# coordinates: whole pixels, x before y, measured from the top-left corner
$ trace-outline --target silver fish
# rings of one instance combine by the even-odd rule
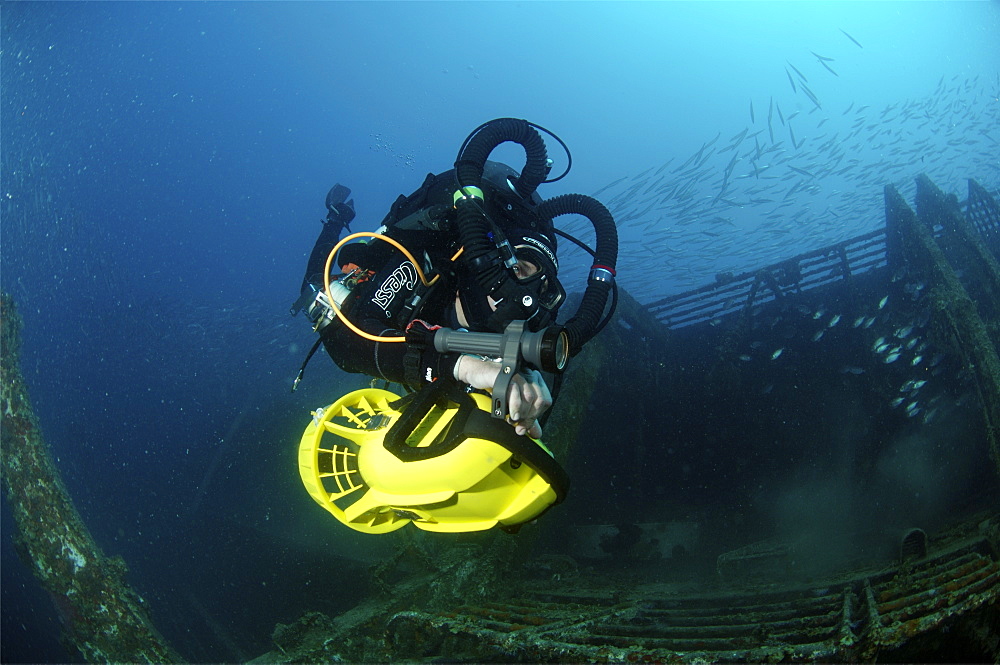
[[[842,29],[839,30],[856,45],[860,48],[864,47],[852,36],[848,33]]]

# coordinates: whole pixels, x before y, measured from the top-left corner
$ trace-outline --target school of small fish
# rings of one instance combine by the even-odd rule
[[[909,366],[916,378],[907,378],[887,402],[892,409],[903,407],[902,412],[907,419],[919,418],[925,424],[933,423],[940,412],[941,393],[929,394],[928,382],[945,372],[946,354],[935,349],[923,336],[931,318],[927,310],[913,321],[904,325],[891,326],[871,342],[870,350],[877,365]],[[870,305],[871,315],[861,315],[854,319],[849,329],[862,332],[876,324],[880,327],[889,326],[892,316],[886,309],[890,297],[886,296]],[[835,327],[842,320],[842,314],[831,314],[821,306],[814,311],[803,305],[793,308],[804,316],[818,322],[820,326],[812,337],[813,342],[820,342],[827,331]],[[872,366],[870,360],[859,356],[857,364],[845,365],[840,368],[840,374],[859,376],[865,374],[865,366]],[[910,293],[912,302],[920,303],[924,290],[923,283],[907,282],[903,287],[904,292]],[[770,360],[776,360],[782,356],[787,348],[779,347],[771,353]],[[753,361],[752,356],[746,355],[739,358],[744,361]],[[773,385],[769,385],[767,392],[773,391]],[[893,281],[902,278],[898,274]]]
[[[884,225],[883,186],[892,182],[907,199],[912,195],[914,177],[923,172],[945,190],[964,186],[965,178],[974,177],[990,191],[1000,189],[1000,103],[1000,74],[993,80],[957,75],[939,80],[924,98],[898,101],[876,110],[863,103],[823,100],[824,78],[838,75],[833,69],[837,57],[856,65],[865,54],[858,41],[844,31],[844,52],[827,55],[812,53],[812,64],[785,62],[790,90],[761,95],[768,100],[766,117],[750,103],[749,124],[733,133],[720,131],[687,157],[671,157],[632,176],[621,177],[592,193],[613,213],[621,236],[618,270],[622,285],[641,302],[649,302],[709,283],[713,275],[727,271],[737,274],[867,232]],[[583,220],[567,223],[565,231],[584,234]]]

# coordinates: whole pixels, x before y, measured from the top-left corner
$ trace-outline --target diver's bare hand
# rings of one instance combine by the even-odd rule
[[[552,405],[552,396],[540,372],[533,370],[525,370],[515,376],[511,381],[509,393],[509,411],[512,424],[514,424],[516,433],[520,435],[527,433],[530,437],[538,439],[542,436],[542,430],[537,421]]]
[[[533,370],[525,370],[517,374],[511,379],[508,395],[508,407],[509,419],[518,435],[527,435],[536,439],[542,437],[542,429],[537,421],[548,409],[552,403],[552,396],[540,372]],[[454,367],[454,378],[477,389],[492,390],[501,369],[501,364],[466,355],[462,355]]]

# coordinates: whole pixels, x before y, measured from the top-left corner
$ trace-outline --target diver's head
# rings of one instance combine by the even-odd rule
[[[470,330],[503,332],[512,320],[526,320],[528,330],[537,331],[554,323],[559,308],[565,299],[565,292],[557,277],[558,263],[553,236],[534,229],[517,228],[502,231],[513,254],[509,267],[505,267],[508,278],[495,292],[487,293],[474,278],[468,279],[459,294],[462,308]]]
[[[526,320],[528,330],[537,331],[554,322],[559,307],[565,298],[565,293],[557,278],[558,267],[556,238],[551,220],[538,214],[537,209],[542,200],[535,191],[528,197],[521,197],[515,185],[521,174],[501,162],[485,161],[481,185],[483,194],[481,211],[488,220],[488,238],[497,248],[496,260],[502,261],[502,280],[486,286],[469,267],[460,296],[462,308],[472,330],[502,332],[512,320]]]
[[[517,229],[507,238],[512,247],[517,262],[510,270],[519,285],[533,292],[536,296],[539,308],[545,311],[552,320],[565,298],[565,292],[558,280],[558,260],[555,249],[554,235],[526,229]]]

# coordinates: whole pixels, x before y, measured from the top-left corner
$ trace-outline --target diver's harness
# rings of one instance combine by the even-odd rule
[[[560,230],[552,230],[590,252],[594,258],[583,299],[575,315],[563,326],[549,325],[537,333],[526,330],[526,322],[539,314],[540,306],[535,293],[512,277],[511,269],[518,261],[507,239],[485,211],[486,191],[503,198],[509,209],[530,200],[539,184],[563,179],[573,164],[566,144],[549,131],[523,119],[503,118],[483,123],[468,136],[460,149],[454,168],[459,187],[452,196],[461,249],[450,260],[461,260],[480,288],[498,304],[488,323],[497,333],[474,333],[434,327],[432,342],[438,352],[465,353],[500,358],[501,370],[493,389],[493,417],[503,419],[507,417],[506,393],[513,376],[526,364],[550,373],[562,373],[569,359],[610,320],[618,301],[614,277],[619,243],[613,217],[600,202],[586,195],[570,194],[541,201],[534,210],[538,217],[551,219],[564,214],[579,214],[589,219],[596,230],[596,251]],[[304,293],[293,309],[293,313],[303,306],[317,333],[337,317],[355,333],[378,342],[422,342],[415,336],[375,337],[359,329],[347,319],[339,308],[351,290],[371,273],[357,269],[336,281],[330,281],[330,266],[339,249],[351,240],[367,236],[391,243],[407,257],[420,277],[411,295],[394,318],[412,320],[441,274],[428,281],[419,263],[400,242],[384,234],[363,232],[346,236],[330,252],[324,272],[325,289]],[[508,140],[520,144],[526,151],[526,163],[518,178],[505,178],[505,183],[484,182],[484,170],[491,151]],[[552,165],[536,127],[554,137],[565,149],[569,160],[566,170],[556,178],[545,180]],[[436,230],[439,217],[423,210],[411,216],[423,215],[422,224]],[[310,351],[293,384],[293,392],[301,380],[305,366],[320,344],[319,339]],[[429,259],[425,256],[424,267],[431,268]]]

